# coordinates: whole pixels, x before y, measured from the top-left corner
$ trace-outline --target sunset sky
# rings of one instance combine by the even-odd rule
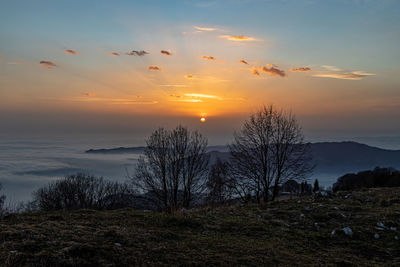
[[[158,126],[169,127],[181,123],[200,130],[207,134],[212,143],[217,143],[237,129],[248,115],[263,104],[273,104],[277,107],[292,110],[310,138],[332,138],[350,136],[400,136],[400,1],[392,0],[281,0],[135,1],[0,1],[0,134],[42,134],[79,133],[132,134],[145,135]],[[207,120],[203,123],[199,121],[201,117]]]

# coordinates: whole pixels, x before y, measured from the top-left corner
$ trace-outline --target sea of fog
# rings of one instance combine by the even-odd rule
[[[5,194],[7,197],[7,202],[12,203],[30,200],[33,191],[49,182],[69,174],[73,174],[79,172],[102,176],[111,180],[123,182],[127,180],[127,174],[132,174],[134,170],[134,166],[139,156],[138,154],[89,154],[84,151],[93,148],[104,148],[127,147],[138,146],[143,145],[143,140],[135,140],[130,136],[95,137],[91,136],[39,137],[35,138],[31,137],[29,139],[15,136],[0,136],[0,183],[4,186],[0,194]],[[331,186],[341,174],[327,174],[319,173],[315,175],[323,186]],[[385,139],[381,142],[377,139],[369,138],[354,140],[372,145],[390,148],[391,144]],[[394,143],[399,144],[398,139]],[[399,147],[391,147],[395,149]]]

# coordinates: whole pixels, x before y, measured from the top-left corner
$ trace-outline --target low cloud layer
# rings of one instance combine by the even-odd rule
[[[165,50],[161,50],[160,53],[164,55],[171,56],[172,56],[172,53],[169,51]]]
[[[149,65],[148,70],[163,71],[162,70],[160,67],[156,66],[150,66]]]
[[[311,71],[311,68],[307,67],[300,67],[296,68],[291,68],[290,71],[293,72],[307,72]]]
[[[143,50],[137,50],[139,51],[135,50],[131,50],[133,51],[126,53],[127,55],[134,56],[145,56],[143,55],[149,54],[149,53]]]
[[[120,56],[120,54],[116,52],[109,52],[109,55],[116,56]]]
[[[232,41],[253,41],[257,40],[255,38],[241,35],[237,36],[229,35],[221,35],[218,37]]]
[[[203,59],[212,60],[216,60],[216,58],[212,56],[202,56]]]
[[[52,69],[58,66],[54,63],[54,62],[46,60],[41,61],[39,63],[40,65],[49,69]]]
[[[64,52],[65,53],[73,55],[77,55],[80,53],[74,50],[69,49],[65,49]]]
[[[244,60],[243,61],[242,59],[237,62],[248,65],[248,62]]]
[[[273,66],[269,67],[267,67],[263,66],[261,69],[262,71],[271,75],[276,76],[284,77],[286,76],[285,71]]]

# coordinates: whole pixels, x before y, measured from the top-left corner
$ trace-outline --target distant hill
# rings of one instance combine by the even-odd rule
[[[141,146],[137,147],[122,147],[106,149],[102,148],[103,149],[90,149],[85,151],[85,153],[96,154],[140,154],[144,153],[145,147]],[[207,152],[214,151],[227,152],[229,147],[225,146],[208,146],[207,148]]]
[[[391,150],[374,147],[354,142],[347,141],[345,142],[327,142],[311,143],[311,152],[316,165],[314,172],[315,176],[323,174],[330,174],[331,176],[329,184],[335,182],[335,179],[346,173],[372,169],[378,166],[383,167],[392,167],[400,170],[400,150]],[[103,149],[92,149],[85,152],[87,153],[114,154],[130,153],[139,154],[144,152],[144,147],[119,147],[121,148]],[[215,161],[217,157],[223,160],[229,160],[228,146],[209,146],[206,151],[211,155],[210,163],[211,165]]]

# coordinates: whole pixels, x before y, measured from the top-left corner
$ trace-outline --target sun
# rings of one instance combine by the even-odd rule
[[[206,120],[206,118],[205,117],[201,117],[200,120],[203,124]]]

